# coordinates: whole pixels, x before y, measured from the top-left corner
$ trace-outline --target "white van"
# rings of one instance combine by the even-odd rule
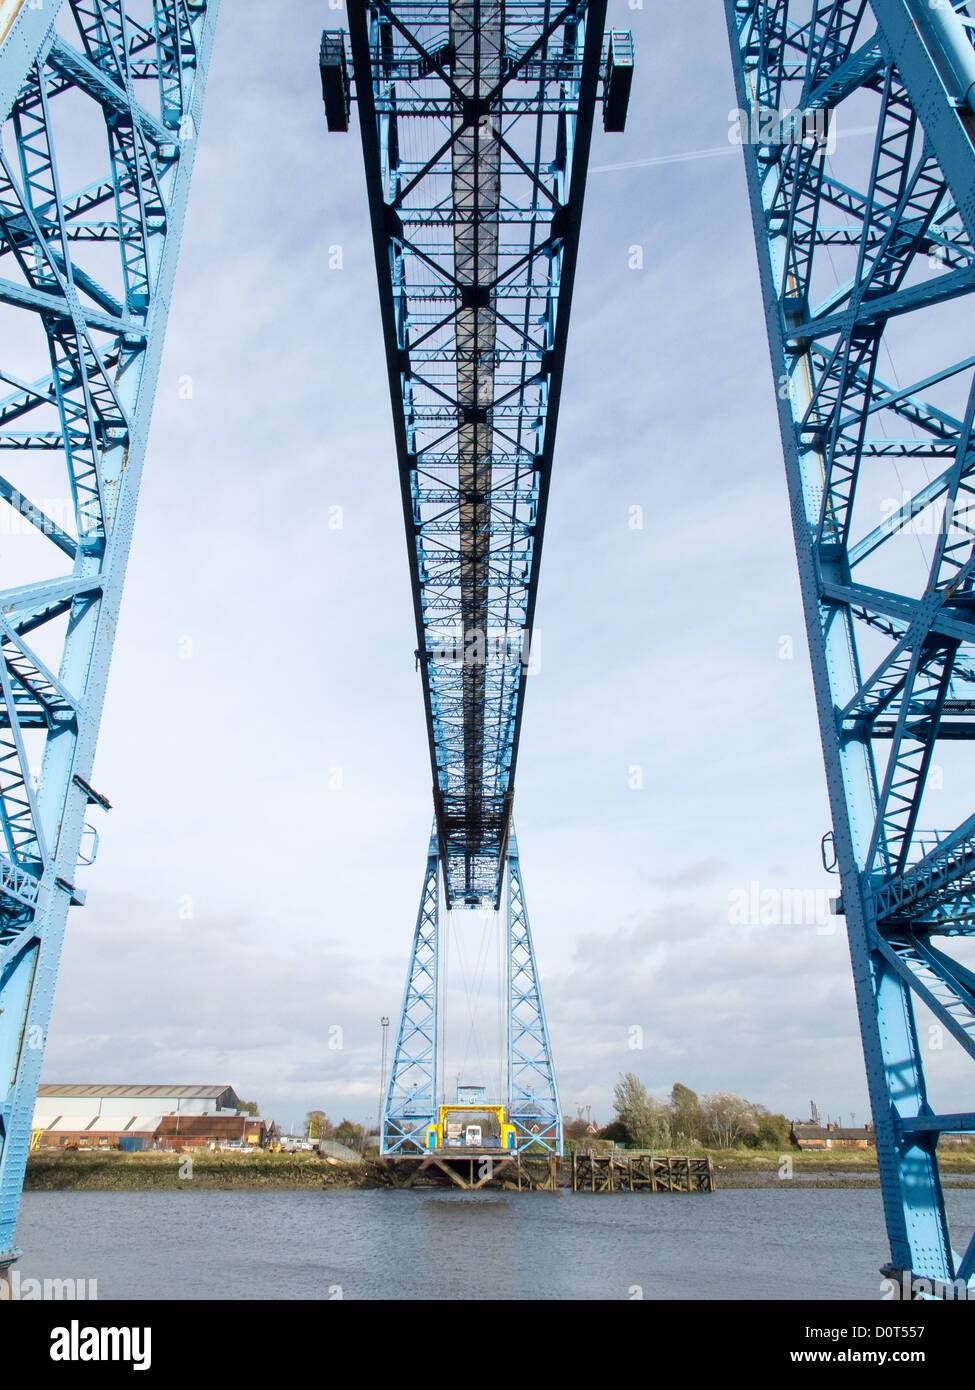
[[[482,1130],[481,1125],[471,1124],[466,1126],[465,1143],[466,1147],[480,1147],[482,1143]]]

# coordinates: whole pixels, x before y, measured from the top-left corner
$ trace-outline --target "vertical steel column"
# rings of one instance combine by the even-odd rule
[[[516,1146],[519,1151],[530,1149],[560,1154],[563,1150],[562,1118],[523,885],[516,837],[512,824],[507,855],[507,1053],[509,1121],[516,1127]]]
[[[906,0],[907,8],[951,97],[960,103],[970,107],[975,86],[975,49],[960,15],[950,3],[932,4],[930,0]]]
[[[938,311],[975,290],[975,159],[967,111],[959,110],[972,60],[971,31],[953,11],[936,21],[912,1],[726,0],[747,173],[821,736],[891,1252],[889,1272],[927,1280],[926,1293],[949,1296],[972,1277],[975,1241],[964,1256],[951,1248],[937,1157],[939,1135],[975,1128],[975,1114],[936,1115],[929,1104],[914,1002],[918,998],[970,1056],[975,1057],[975,978],[931,939],[972,934],[975,816],[953,829],[920,829],[941,803],[927,795],[932,769],[975,732],[975,558],[969,517],[975,513],[975,357],[958,358]],[[838,177],[830,164],[827,128],[843,137],[844,102],[876,111],[876,138],[864,175],[851,161]],[[881,376],[881,352],[890,352],[889,326],[915,325],[912,342],[925,364],[912,386],[891,385]],[[877,506],[885,468],[899,459],[934,465],[937,477],[920,482],[888,516]],[[922,516],[932,537],[931,556],[900,544]]]
[[[438,1013],[440,862],[435,825],[430,841],[395,1048],[383,1114],[381,1137],[381,1154],[409,1155],[425,1148],[425,1130],[436,1114],[438,1074]]]
[[[47,540],[46,558],[30,583],[7,580],[0,601],[0,1266],[16,1257],[13,1240],[36,1096],[68,907],[85,901],[75,882],[88,805],[109,806],[90,779],[194,157],[219,0],[155,0],[147,23],[133,16],[122,0],[67,0],[61,16],[70,18],[77,44],[53,28],[57,5],[21,9],[0,49],[0,97],[13,92],[0,164],[0,307],[9,331],[45,340],[51,372],[33,382],[14,360],[3,374],[12,391],[0,400],[0,439],[5,476],[20,462],[18,483],[0,476],[0,496],[25,530],[32,528]],[[62,162],[56,146],[54,115],[64,94],[86,100],[104,121],[106,140],[84,151],[94,176],[80,187],[65,185],[64,168],[79,169],[78,147]],[[64,469],[65,507],[52,519],[39,504],[28,463],[38,449]],[[61,652],[55,669],[39,654],[54,643]],[[90,258],[86,247],[95,244],[118,255]]]

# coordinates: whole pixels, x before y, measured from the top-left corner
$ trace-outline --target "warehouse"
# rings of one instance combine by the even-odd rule
[[[268,1130],[264,1122],[241,1114],[241,1100],[230,1085],[41,1084],[33,1119],[34,1145],[47,1148],[128,1148],[179,1147],[180,1127],[187,1136],[192,1129],[194,1146],[265,1144]]]

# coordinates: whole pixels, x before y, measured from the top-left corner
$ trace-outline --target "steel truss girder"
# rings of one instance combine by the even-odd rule
[[[973,1252],[959,1258],[950,1246],[936,1154],[938,1134],[967,1126],[967,1117],[931,1115],[913,1005],[920,998],[967,1052],[975,1056],[975,979],[930,939],[975,933],[975,853],[971,820],[956,829],[921,830],[932,769],[957,738],[967,738],[975,688],[975,527],[975,358],[956,359],[941,344],[936,315],[955,299],[971,300],[975,165],[973,113],[951,97],[938,73],[949,66],[939,38],[928,52],[918,35],[937,29],[918,0],[725,0],[739,104],[747,112],[755,102],[782,112],[829,105],[841,131],[844,101],[873,101],[877,124],[873,153],[859,186],[840,183],[828,167],[825,144],[743,144],[771,352],[812,666],[893,1265],[945,1284],[972,1276]],[[907,388],[886,385],[878,370],[890,325],[909,320],[932,361],[922,380]],[[921,484],[882,522],[875,517],[876,470],[901,457],[943,459],[938,477]],[[906,559],[902,541],[923,517],[935,518],[923,571]],[[957,25],[955,57],[975,69],[971,29]],[[850,248],[846,276],[827,272],[828,258],[839,245]]]
[[[392,1063],[383,1106],[380,1149],[384,1155],[413,1157],[426,1150],[426,1128],[436,1119],[439,1105],[448,1103],[442,1069],[440,1008],[444,984],[441,968],[441,923],[443,863],[440,853],[437,823],[433,823]],[[495,911],[499,930],[505,933],[504,999],[507,1072],[504,1101],[510,1122],[516,1127],[515,1152],[563,1153],[562,1119],[514,829],[511,825],[506,848],[506,889],[502,908]]]
[[[349,14],[352,64],[367,180],[405,521],[446,906],[500,904],[527,664],[511,660],[491,670],[488,653],[530,648],[591,131],[603,64],[604,0],[506,0],[431,0],[425,4],[355,0]],[[460,666],[439,656],[446,637],[466,651]]]
[[[109,804],[89,785],[188,193],[219,0],[153,0],[151,24],[133,18],[123,0],[67,0],[61,5],[22,9],[0,51],[0,96],[7,125],[0,163],[0,310],[16,343],[44,343],[51,371],[31,382],[13,361],[0,370],[7,393],[0,402],[0,505],[19,526],[44,538],[46,554],[29,579],[9,571],[0,596],[0,1099],[0,1264],[14,1256],[14,1230],[67,910],[85,899],[75,882],[88,804]],[[103,127],[103,140],[64,156],[65,125],[83,100]],[[62,469],[63,497],[38,500],[31,463],[38,449]],[[88,176],[80,188],[66,185],[65,172],[87,162]],[[87,259],[91,242],[101,248],[97,262]]]

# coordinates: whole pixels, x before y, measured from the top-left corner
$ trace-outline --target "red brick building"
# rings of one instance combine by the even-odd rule
[[[868,1149],[876,1146],[875,1134],[872,1125],[867,1125],[861,1128],[845,1128],[829,1122],[826,1126],[810,1124],[792,1123],[790,1134],[791,1143],[802,1150],[821,1150],[845,1148]]]
[[[246,1115],[165,1115],[155,1133],[155,1147],[162,1149],[206,1149],[214,1147],[266,1147],[270,1136],[267,1125],[263,1119]]]

